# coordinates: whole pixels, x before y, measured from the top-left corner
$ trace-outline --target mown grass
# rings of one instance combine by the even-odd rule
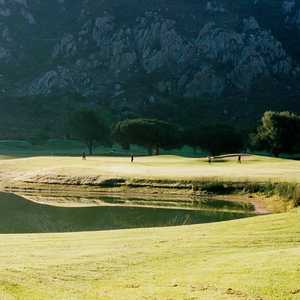
[[[296,209],[287,213],[257,217],[225,222],[189,226],[112,231],[54,234],[0,235],[0,300],[16,299],[20,300],[75,299],[127,300],[154,299],[164,300],[219,299],[240,299],[289,300],[300,299],[300,238],[300,210]]]
[[[130,157],[89,157],[86,161],[82,161],[80,156],[74,157],[48,156],[38,156],[36,157],[2,160],[1,159],[0,164],[2,171],[14,171],[16,175],[21,172],[35,174],[39,174],[75,176],[101,176],[110,178],[148,179],[153,179],[164,182],[178,180],[185,181],[206,181],[210,180],[219,181],[230,181],[234,182],[245,181],[262,182],[260,181],[283,182],[291,182],[300,183],[300,161],[254,156],[247,158],[242,164],[238,164],[233,158],[227,161],[209,164],[206,159],[196,158],[188,158],[176,156],[169,156],[137,157],[134,163],[130,163]]]

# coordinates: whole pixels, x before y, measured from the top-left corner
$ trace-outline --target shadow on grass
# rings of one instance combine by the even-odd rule
[[[247,217],[254,214],[234,212],[203,211],[191,210],[158,208],[115,206],[86,207],[70,208],[49,206],[35,203],[13,194],[4,193],[0,193],[0,234],[17,233],[38,233],[71,232],[122,229],[149,227],[156,227],[173,226],[206,223],[223,221]]]

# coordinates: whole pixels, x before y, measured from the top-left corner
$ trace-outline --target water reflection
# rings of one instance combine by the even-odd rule
[[[138,228],[143,227],[158,227],[216,222],[246,217],[251,216],[250,212],[223,211],[213,210],[198,210],[174,208],[144,207],[118,206],[73,207],[57,207],[35,203],[14,194],[0,193],[0,233],[35,233],[58,232],[68,232],[87,231]]]

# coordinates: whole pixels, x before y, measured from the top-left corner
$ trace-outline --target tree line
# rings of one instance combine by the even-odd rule
[[[85,109],[72,114],[68,121],[67,129],[69,138],[78,139],[85,143],[89,151],[89,154],[93,154],[95,147],[99,145],[111,146],[112,144],[116,143],[129,150],[132,145],[136,145],[141,146],[147,149],[149,155],[155,154],[159,156],[161,149],[167,150],[180,148],[185,145],[192,147],[195,150],[200,149],[213,156],[221,154],[233,153],[249,149],[253,151],[267,151],[278,157],[281,153],[293,154],[294,153],[300,153],[300,116],[291,112],[278,112],[268,111],[264,113],[256,129],[252,132],[242,131],[229,125],[223,124],[218,124],[203,126],[196,126],[183,128],[177,125],[162,120],[145,118],[138,118],[122,120],[110,126],[92,110]]]

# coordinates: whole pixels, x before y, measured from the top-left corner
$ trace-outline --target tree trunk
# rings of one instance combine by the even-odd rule
[[[91,155],[92,157],[93,153],[93,147],[94,149],[93,141],[88,141],[87,144],[88,149],[89,153],[89,155]]]
[[[272,152],[275,157],[278,158],[280,153],[277,149],[273,149]]]
[[[159,145],[156,145],[156,149],[155,153],[156,155],[160,155],[160,149]]]

